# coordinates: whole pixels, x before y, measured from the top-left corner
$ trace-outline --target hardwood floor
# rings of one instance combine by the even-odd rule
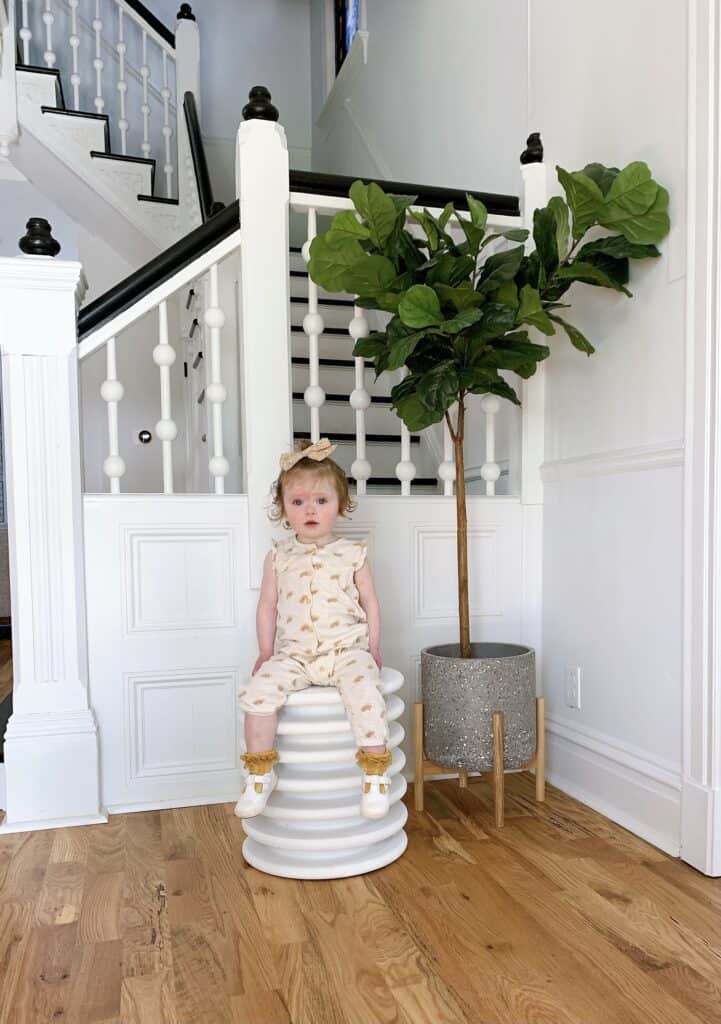
[[[536,805],[530,775],[508,775],[506,828],[493,827],[490,786],[472,782],[464,792],[452,780],[427,786],[427,814],[410,811],[408,852],[395,864],[369,875],[333,882],[299,882],[266,876],[246,866],[241,858],[242,828],[230,804],[113,816],[108,825],[11,835],[0,840],[0,1024],[41,1024],[45,1022],[124,1024],[376,1024],[717,1024],[721,1018],[721,880],[709,880],[550,787],[546,805]]]

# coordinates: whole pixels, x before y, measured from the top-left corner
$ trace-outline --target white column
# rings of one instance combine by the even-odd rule
[[[123,9],[118,4],[117,8],[118,18],[118,41],[116,45],[116,50],[118,54],[118,75],[117,88],[119,96],[120,114],[118,125],[121,136],[121,155],[127,155],[127,134],[129,126],[127,118],[126,104],[127,84],[125,77],[125,56],[127,47],[124,39],[123,16]]]
[[[438,474],[439,478],[443,483],[443,492],[444,496],[453,496],[456,473],[454,452],[452,439],[447,422],[444,417],[443,428],[443,460],[439,467]],[[449,411],[452,421],[455,422],[457,411],[457,404],[454,404]]]
[[[102,75],[104,66],[104,62],[102,58],[102,35],[103,23],[100,14],[100,0],[96,0],[96,4],[95,17],[92,24],[95,35],[95,57],[93,61],[93,65],[96,75],[96,95],[94,101],[94,105],[98,114],[102,114],[104,110],[105,105],[102,92]]]
[[[308,311],[303,321],[303,328],[308,340],[309,376],[309,384],[304,393],[304,399],[310,410],[310,429],[311,441],[316,442],[320,437],[320,428],[319,411],[325,400],[325,392],[319,382],[319,339],[324,329],[324,320],[318,312],[318,286],[308,275]],[[317,233],[317,217],[315,208],[309,208],[307,219],[307,238],[302,248],[302,256],[306,264],[310,261],[310,246]]]
[[[45,26],[46,36],[46,48],[43,56],[46,64],[50,68],[54,68],[56,61],[56,55],[53,49],[53,40],[52,31],[55,18],[52,9],[51,0],[45,0],[45,9],[43,13],[43,21]]]
[[[396,476],[401,483],[401,496],[410,496],[411,492],[411,483],[416,475],[416,468],[411,459],[411,447],[410,432],[403,421],[401,421],[400,433],[401,441],[401,459],[396,465],[395,470]],[[404,368],[400,371],[402,378],[408,375],[408,370]]]
[[[159,369],[160,399],[161,415],[155,426],[156,435],[161,442],[163,486],[163,493],[170,494],[174,493],[173,480],[173,459],[172,444],[177,436],[177,425],[172,418],[170,370],[176,360],[176,354],[169,342],[167,301],[162,301],[158,307],[158,342],[153,351],[153,360]]]
[[[197,188],[188,137],[183,106],[185,92],[190,90],[194,94],[199,121],[201,117],[199,29],[195,20],[185,17],[177,19],[175,31],[176,107],[177,128],[178,172],[177,182],[180,214],[185,222],[185,229],[189,230],[200,224],[201,220]]]
[[[221,347],[221,331],[225,324],[225,315],[220,305],[218,264],[214,264],[210,269],[208,276],[208,288],[206,308],[204,314],[207,383],[205,389],[205,396],[208,412],[208,426],[212,434],[212,455],[209,461],[209,470],[215,494],[224,494],[224,481],[230,470],[230,464],[224,454],[223,435],[223,405],[227,398],[227,391],[222,382]]]
[[[79,71],[79,58],[78,51],[80,43],[80,38],[78,32],[77,8],[80,0],[69,0],[69,4],[71,12],[71,33],[69,37],[69,43],[72,55],[72,72],[70,78],[73,91],[73,107],[77,112],[80,108],[79,87],[81,81]]]
[[[236,177],[240,206],[241,313],[243,328],[242,360],[244,465],[246,469],[249,525],[250,587],[260,587],[263,562],[271,536],[271,525],[266,514],[271,482],[277,477],[279,452],[292,449],[291,403],[292,399],[289,333],[288,205],[289,197],[288,158],[285,132],[277,122],[255,119],[241,123],[237,138]]]
[[[172,183],[173,167],[171,155],[171,142],[172,130],[170,124],[170,115],[169,110],[170,96],[167,52],[162,50],[162,65],[163,85],[161,91],[163,102],[163,122],[162,133],[164,141],[164,154],[165,162],[163,168],[166,180],[166,194],[167,198],[172,198]]]
[[[355,386],[349,398],[350,405],[355,412],[356,440],[356,457],[351,466],[351,475],[356,481],[356,495],[365,495],[367,491],[367,482],[371,475],[372,468],[366,454],[366,429],[365,414],[371,403],[370,396],[365,386],[365,357],[354,357]],[[354,316],[349,325],[349,333],[354,343],[369,335],[369,327],[362,308],[354,305]]]
[[[689,6],[689,178],[687,220],[688,263],[686,351],[686,454],[684,476],[684,648],[682,722],[681,858],[709,876],[721,876],[721,624],[719,616],[721,589],[721,361],[718,350],[721,339],[721,271],[718,264],[721,253],[721,161],[719,154],[721,103],[721,28],[714,0],[694,0]]]
[[[486,395],[480,400],[485,419],[485,460],[481,470],[481,476],[485,483],[487,496],[495,496],[495,485],[500,476],[500,468],[495,459],[495,418],[500,409],[500,400],[494,395]]]
[[[88,685],[76,327],[76,294],[82,265],[39,255],[0,259],[0,334],[12,607],[14,706],[5,737],[7,814],[0,833],[105,821],[100,804],[97,724],[88,700]]]

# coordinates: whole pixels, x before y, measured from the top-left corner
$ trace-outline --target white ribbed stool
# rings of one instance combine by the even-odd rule
[[[356,744],[337,688],[316,685],[290,695],[279,715],[277,785],[262,814],[242,821],[247,837],[241,850],[249,865],[269,874],[298,879],[330,879],[357,875],[383,867],[401,856],[408,842],[404,829],[408,812],[401,800],[407,788],[402,771],[406,759],[399,746],[405,734],[399,721],[405,704],[396,694],[403,684],[403,676],[396,670],[383,667],[381,691],[386,700],[392,762],[388,772],[392,779],[390,812],[384,819],[373,821],[360,817],[361,770],[355,762]]]

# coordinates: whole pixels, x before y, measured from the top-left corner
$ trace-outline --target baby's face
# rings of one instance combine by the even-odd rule
[[[338,496],[332,483],[317,477],[312,473],[302,473],[294,476],[284,495],[284,509],[286,518],[301,542],[324,542],[331,533],[339,514],[339,505]]]

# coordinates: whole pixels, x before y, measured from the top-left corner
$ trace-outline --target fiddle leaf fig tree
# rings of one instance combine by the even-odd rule
[[[479,199],[467,193],[465,212],[448,204],[438,216],[413,208],[415,197],[386,194],[375,182],[355,181],[348,192],[356,210],[337,213],[329,229],[312,240],[308,268],[311,278],[323,289],[353,293],[359,306],[391,314],[385,328],[357,341],[352,355],[372,359],[377,374],[405,367],[408,373],[391,391],[392,405],[410,431],[419,431],[445,418],[453,442],[456,473],[458,578],[461,657],[470,657],[464,457],[465,404],[467,396],[490,394],[520,404],[507,372],[528,379],[551,353],[548,345],[534,338],[563,332],[573,347],[590,357],[595,347],[567,318],[569,290],[575,282],[629,295],[629,261],[659,257],[657,245],[669,231],[668,192],[654,180],[645,162],[633,162],[621,170],[593,162],[575,173],[556,168],[566,199],[556,196],[533,214],[533,248],[526,252],[527,230],[489,231],[487,209]],[[412,235],[408,222],[419,226]]]

